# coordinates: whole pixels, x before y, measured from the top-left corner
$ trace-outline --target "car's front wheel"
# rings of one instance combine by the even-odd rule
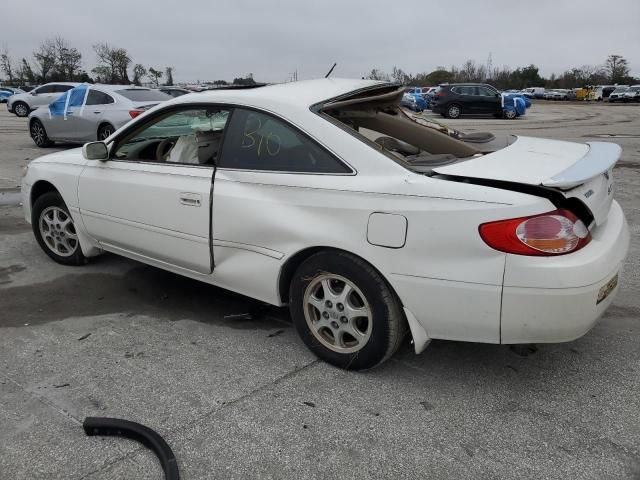
[[[313,255],[300,265],[294,276],[290,289],[290,306],[294,324],[303,341],[318,357],[338,367],[357,370],[372,368],[392,356],[399,346],[406,331],[406,322],[398,299],[386,282],[376,270],[364,261],[346,252],[334,251],[325,251]]]
[[[97,140],[99,141],[103,141],[105,140],[114,133],[115,129],[112,125],[109,124],[105,124],[99,127],[97,134]]]
[[[13,106],[13,110],[15,114],[19,117],[25,117],[29,115],[30,110],[27,104],[23,102],[16,102]]]
[[[506,110],[503,112],[504,118],[511,120],[516,118],[517,116],[517,112],[514,110],[508,109],[510,110]]]
[[[43,148],[51,146],[54,143],[49,139],[44,126],[41,121],[37,119],[33,119],[31,122],[29,130],[30,130],[30,135],[34,142],[37,146]]]
[[[65,203],[58,192],[47,192],[36,199],[32,208],[32,226],[34,234],[40,246],[49,257],[61,264],[78,266],[86,263],[85,258],[82,252],[74,222]]]
[[[460,117],[462,113],[462,110],[460,106],[456,104],[455,104],[448,106],[446,113],[446,117],[452,119],[456,119]]]

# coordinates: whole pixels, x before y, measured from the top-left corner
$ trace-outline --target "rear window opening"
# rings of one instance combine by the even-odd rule
[[[429,173],[432,168],[457,162],[483,153],[467,142],[477,142],[488,141],[494,138],[491,134],[485,134],[463,141],[465,134],[437,123],[409,116],[399,106],[404,90],[396,86],[392,88],[388,87],[377,90],[362,92],[352,96],[339,98],[326,103],[319,108],[320,112],[364,142],[410,170],[420,173]]]

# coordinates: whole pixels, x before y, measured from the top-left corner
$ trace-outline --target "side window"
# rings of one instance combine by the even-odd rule
[[[38,94],[55,93],[56,91],[55,89],[56,85],[45,85],[35,90],[35,93]]]
[[[226,136],[221,160],[218,166],[228,168],[254,170],[311,173],[350,173],[350,169],[336,158],[313,141],[284,122],[270,115],[250,110],[236,109],[233,114]]]
[[[54,89],[53,91],[57,93],[63,93],[73,88],[73,86],[67,85],[53,85]]]
[[[229,114],[228,110],[213,108],[191,108],[169,112],[146,123],[126,136],[116,147],[114,155],[115,159],[134,161],[145,161],[159,163],[203,165],[214,165],[218,158],[224,132]]]
[[[496,96],[497,91],[495,91],[489,88],[485,87],[478,87],[479,95],[483,96],[494,97]]]
[[[90,89],[87,98],[86,105],[98,105],[111,104],[115,102],[112,97],[102,92]]]

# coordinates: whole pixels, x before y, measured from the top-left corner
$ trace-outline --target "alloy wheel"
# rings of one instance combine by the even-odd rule
[[[367,344],[372,332],[372,318],[371,309],[366,298],[360,289],[349,280],[341,276],[327,273],[319,275],[310,282],[305,290],[303,299],[305,320],[312,334],[322,345],[331,350],[340,353],[353,353],[359,351]]]
[[[98,138],[98,140],[103,141],[113,134],[113,130],[111,127],[107,126],[101,129]]]
[[[14,110],[17,116],[22,117],[24,117],[28,115],[28,110],[27,106],[22,103],[17,103],[19,104],[15,105]]]
[[[46,141],[46,134],[44,128],[40,122],[34,121],[31,125],[31,136],[35,143],[39,146],[43,145]]]
[[[43,210],[39,219],[39,230],[42,238],[47,247],[54,253],[62,257],[68,257],[74,254],[78,246],[78,238],[72,218],[66,211],[54,205]]]

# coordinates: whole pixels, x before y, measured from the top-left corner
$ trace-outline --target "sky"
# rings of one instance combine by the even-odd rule
[[[390,71],[394,65],[410,73],[433,71],[437,66],[462,65],[468,58],[485,65],[491,53],[493,66],[523,66],[533,63],[539,67],[542,75],[558,74],[572,67],[602,64],[609,54],[619,54],[628,59],[632,75],[640,76],[640,0],[616,0],[615,5],[599,0],[457,0],[421,1],[277,0],[190,0],[184,1],[112,0],[106,2],[67,0],[45,1],[20,0],[3,8],[0,29],[0,49],[7,47],[13,59],[28,58],[43,40],[60,35],[83,54],[84,67],[88,72],[96,65],[92,44],[103,42],[127,49],[134,63],[161,68],[173,66],[175,82],[190,82],[220,79],[230,80],[252,73],[257,81],[279,82],[288,80],[297,69],[298,79],[322,77],[336,61],[333,76],[361,78],[375,68]]]

